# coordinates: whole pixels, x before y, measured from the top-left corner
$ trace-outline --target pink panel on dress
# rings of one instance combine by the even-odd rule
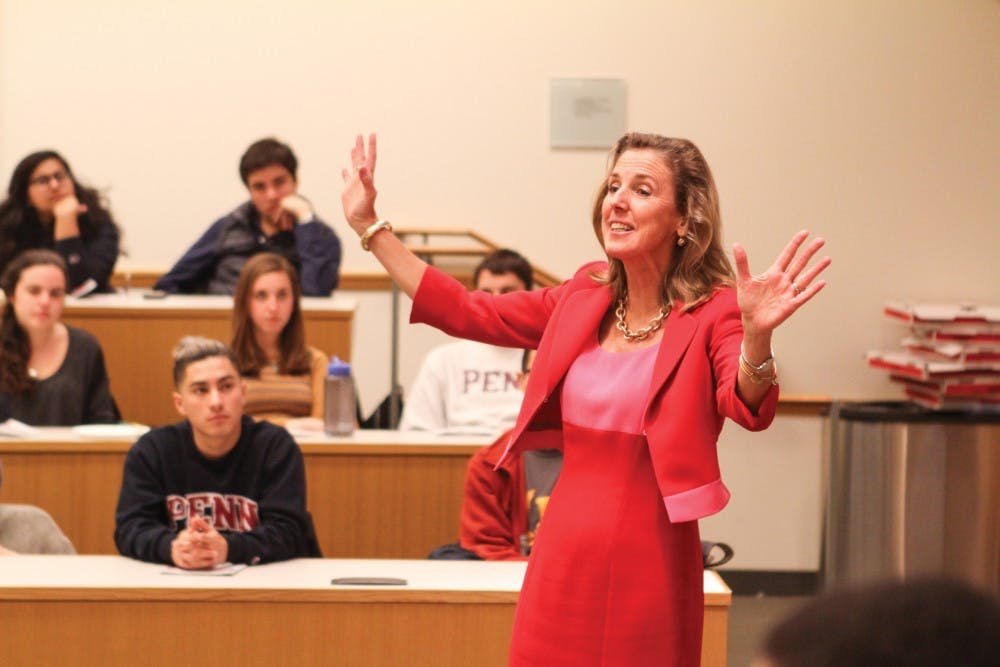
[[[654,345],[628,352],[609,352],[600,347],[595,337],[594,341],[573,363],[567,374],[563,396],[571,396],[572,400],[563,400],[562,411],[564,421],[591,429],[632,434],[642,434],[643,411],[648,397],[658,345]]]

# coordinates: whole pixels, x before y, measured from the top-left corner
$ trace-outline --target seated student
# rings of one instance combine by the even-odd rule
[[[30,505],[0,503],[0,555],[29,554],[75,554],[75,549],[49,514],[40,508]],[[2,483],[2,467],[0,467],[0,483]]]
[[[994,593],[938,576],[925,575],[905,581],[886,581],[834,591],[814,599],[782,621],[768,633],[760,656],[752,663],[753,667],[939,667],[943,666],[994,667],[1000,658],[1000,601]]]
[[[261,253],[253,257],[244,265],[234,295],[232,348],[239,361],[239,369],[248,387],[244,412],[258,419],[266,419],[282,426],[292,418],[306,417],[323,418],[323,393],[327,359],[322,352],[305,344],[305,332],[300,302],[300,287],[297,272],[285,257],[272,253]]]
[[[484,560],[527,560],[550,495],[560,473],[563,453],[557,449],[534,449],[508,458],[499,469],[495,468],[505,449],[510,435],[509,430],[499,437],[496,442],[475,452],[468,465],[460,521],[460,546]],[[518,385],[522,393],[535,355],[534,350],[523,351],[522,371],[518,378]]]
[[[184,337],[173,350],[174,404],[184,420],[173,425],[155,429],[142,436],[127,454],[116,515],[115,542],[122,555],[147,561],[171,564],[187,569],[209,569],[225,562],[254,564],[321,555],[307,508],[303,455],[286,430],[265,421],[257,422],[243,414],[245,390],[233,352],[220,342],[197,337]]]
[[[216,221],[156,284],[156,288],[171,293],[232,294],[244,263],[254,254],[267,251],[276,252],[286,257],[300,273],[303,294],[310,296],[328,296],[338,284],[341,253],[340,241],[332,229],[316,217],[309,202],[297,193],[297,159],[290,147],[274,139],[269,138],[254,142],[242,156],[238,169],[251,199]]]
[[[495,433],[512,427],[519,412],[522,395],[516,386],[523,350],[495,346],[467,340],[461,340],[436,347],[428,353],[406,400],[399,427],[402,431],[481,431]],[[531,266],[524,257],[512,250],[501,249],[484,258],[474,270],[473,283],[476,290],[497,294],[531,289],[533,285]]]
[[[62,258],[50,250],[28,250],[11,261],[0,279],[0,285],[7,297],[0,323],[0,349],[4,358],[0,370],[0,419],[12,418],[35,426],[65,426],[89,423],[113,423],[121,420],[118,408],[111,394],[102,351],[96,339],[89,332],[61,323],[67,283],[67,268]]]
[[[68,555],[77,553],[72,544],[49,514],[42,509],[33,505],[0,503],[0,555],[31,554],[61,554]]]
[[[65,159],[55,151],[45,150],[27,155],[15,168],[10,180],[6,199],[0,205],[0,273],[24,250],[39,248],[53,249],[65,260],[68,270],[70,291],[81,288],[85,291],[111,291],[110,280],[119,252],[119,231],[97,190],[78,183]]]

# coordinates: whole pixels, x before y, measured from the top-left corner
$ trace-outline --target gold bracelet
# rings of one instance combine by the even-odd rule
[[[777,377],[777,366],[772,357],[765,361],[761,366],[765,366],[770,365],[769,372],[763,374],[759,367],[755,366],[748,361],[741,350],[739,358],[739,366],[741,371],[746,374],[752,383],[759,385],[768,382],[774,385],[778,384]]]
[[[369,226],[359,240],[364,251],[370,251],[369,242],[372,237],[377,233],[383,230],[392,231],[392,225],[388,220],[382,219]]]

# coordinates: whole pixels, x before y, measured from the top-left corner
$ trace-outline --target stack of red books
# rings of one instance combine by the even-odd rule
[[[1000,307],[988,306],[913,304],[889,303],[883,312],[891,318],[909,326],[909,334],[902,340],[903,350],[887,352],[869,352],[867,361],[871,367],[888,371],[892,381],[899,383],[910,400],[934,409],[948,409],[1000,411]]]

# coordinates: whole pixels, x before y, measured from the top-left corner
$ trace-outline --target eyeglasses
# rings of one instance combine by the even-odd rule
[[[56,185],[62,184],[65,181],[70,178],[68,173],[65,171],[60,171],[47,175],[41,175],[31,178],[29,182],[30,186],[43,186],[48,185],[50,181],[54,181]]]

